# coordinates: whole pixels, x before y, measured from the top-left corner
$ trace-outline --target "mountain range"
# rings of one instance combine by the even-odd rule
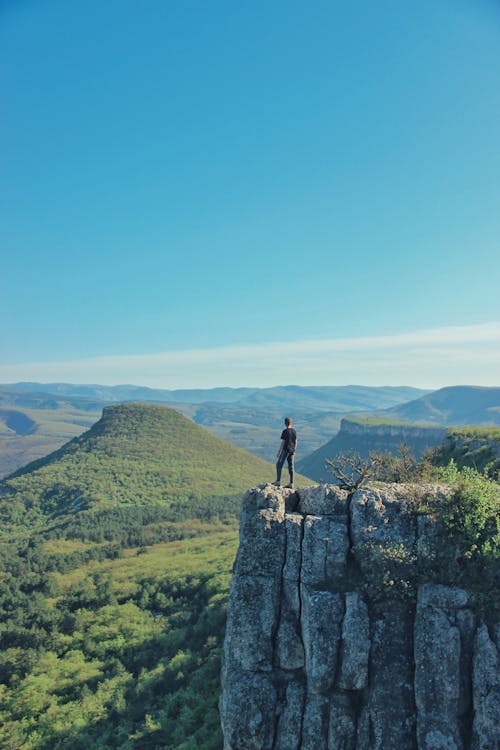
[[[274,456],[284,414],[290,411],[301,424],[301,450],[303,455],[321,447],[338,429],[341,417],[350,411],[393,406],[424,392],[409,388],[369,388],[361,386],[322,388],[289,386],[265,389],[237,389],[225,388],[175,391],[157,390],[133,386],[82,386],[60,383],[19,383],[0,388],[0,476],[5,476],[32,460],[48,454],[95,423],[106,405],[132,400],[154,403],[168,403],[197,423],[204,426],[216,435],[265,459]]]
[[[168,405],[116,403],[106,407],[93,426],[52,453],[20,468],[0,484],[0,747],[71,750],[120,750],[165,748],[219,750],[222,745],[217,707],[219,691],[220,658],[230,577],[238,539],[236,518],[245,489],[274,479],[274,465],[221,440]],[[304,477],[298,477],[298,484],[309,484]]]
[[[422,396],[405,404],[396,405],[385,410],[385,414],[392,419],[398,419],[406,422],[453,426],[477,425],[486,426],[500,426],[500,387],[454,386],[440,389]]]
[[[304,459],[330,442],[338,432],[342,418],[359,417],[379,423],[387,421],[431,426],[500,425],[500,388],[483,388],[472,386],[452,386],[431,393],[407,387],[395,388],[371,388],[362,386],[316,387],[285,386],[265,389],[250,388],[164,391],[133,386],[79,386],[61,383],[20,383],[0,388],[0,476],[7,475],[32,460],[48,454],[95,423],[99,418],[103,407],[136,397],[151,403],[167,403],[215,435],[264,459],[274,459],[284,414],[292,416],[300,434],[299,458]],[[186,399],[180,403],[173,399]]]
[[[233,404],[256,407],[291,410],[298,408],[305,410],[338,411],[343,412],[387,408],[416,398],[429,392],[408,386],[396,387],[341,386],[279,386],[267,388],[227,388],[223,387],[208,389],[179,389],[175,390],[155,389],[132,385],[105,386],[99,385],[77,385],[65,383],[41,383],[21,382],[5,386],[11,390],[37,394],[49,393],[59,397],[81,398],[108,403],[130,401],[200,404],[210,403]]]
[[[310,454],[300,458],[297,464],[299,470],[318,481],[330,481],[324,459],[332,459],[340,453],[356,452],[365,459],[371,452],[382,453],[387,452],[396,453],[399,445],[404,442],[416,457],[420,458],[428,449],[437,447],[444,440],[449,427],[460,427],[471,425],[494,427],[500,425],[500,388],[490,388],[467,386],[455,386],[441,389],[404,404],[364,415],[358,414],[342,419],[339,432],[328,441]]]

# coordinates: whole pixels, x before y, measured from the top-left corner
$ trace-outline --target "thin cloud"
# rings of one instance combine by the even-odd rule
[[[399,385],[403,383],[428,387],[467,382],[482,385],[498,385],[500,372],[500,321],[475,325],[434,328],[400,334],[365,337],[310,340],[171,351],[144,355],[104,356],[77,360],[0,366],[0,380],[5,383],[21,380],[114,384],[126,382],[166,388],[229,386],[266,386],[293,382],[299,384],[342,384],[356,382],[371,385]]]

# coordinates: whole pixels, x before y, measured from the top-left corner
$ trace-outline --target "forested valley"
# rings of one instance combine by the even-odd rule
[[[243,491],[249,486],[272,479],[272,466],[215,438],[169,408],[138,405],[110,407],[96,426],[52,455],[22,469],[1,483],[0,628],[0,747],[10,750],[44,750],[60,748],[167,748],[215,750],[221,747],[218,709],[220,657],[231,568],[237,545],[237,516]]]

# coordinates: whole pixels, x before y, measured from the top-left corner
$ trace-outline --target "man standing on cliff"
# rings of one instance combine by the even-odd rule
[[[277,477],[275,485],[280,486],[281,482],[281,472],[285,461],[287,459],[290,482],[286,487],[294,489],[294,457],[298,442],[295,429],[291,426],[293,421],[287,416],[284,421],[286,426],[281,435],[281,443],[277,455],[276,470],[277,468]]]

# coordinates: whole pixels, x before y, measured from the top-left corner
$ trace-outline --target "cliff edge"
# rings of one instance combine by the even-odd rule
[[[431,516],[414,512],[416,487],[399,485],[359,490],[352,496],[334,486],[316,486],[294,492],[267,485],[250,491],[244,496],[240,526],[240,544],[233,572],[222,668],[223,689],[220,705],[225,750],[483,750],[500,750],[500,625],[485,624],[474,607],[473,597],[464,589],[425,580],[425,572],[440,546],[440,530]],[[417,492],[446,492],[442,487],[420,487]]]

